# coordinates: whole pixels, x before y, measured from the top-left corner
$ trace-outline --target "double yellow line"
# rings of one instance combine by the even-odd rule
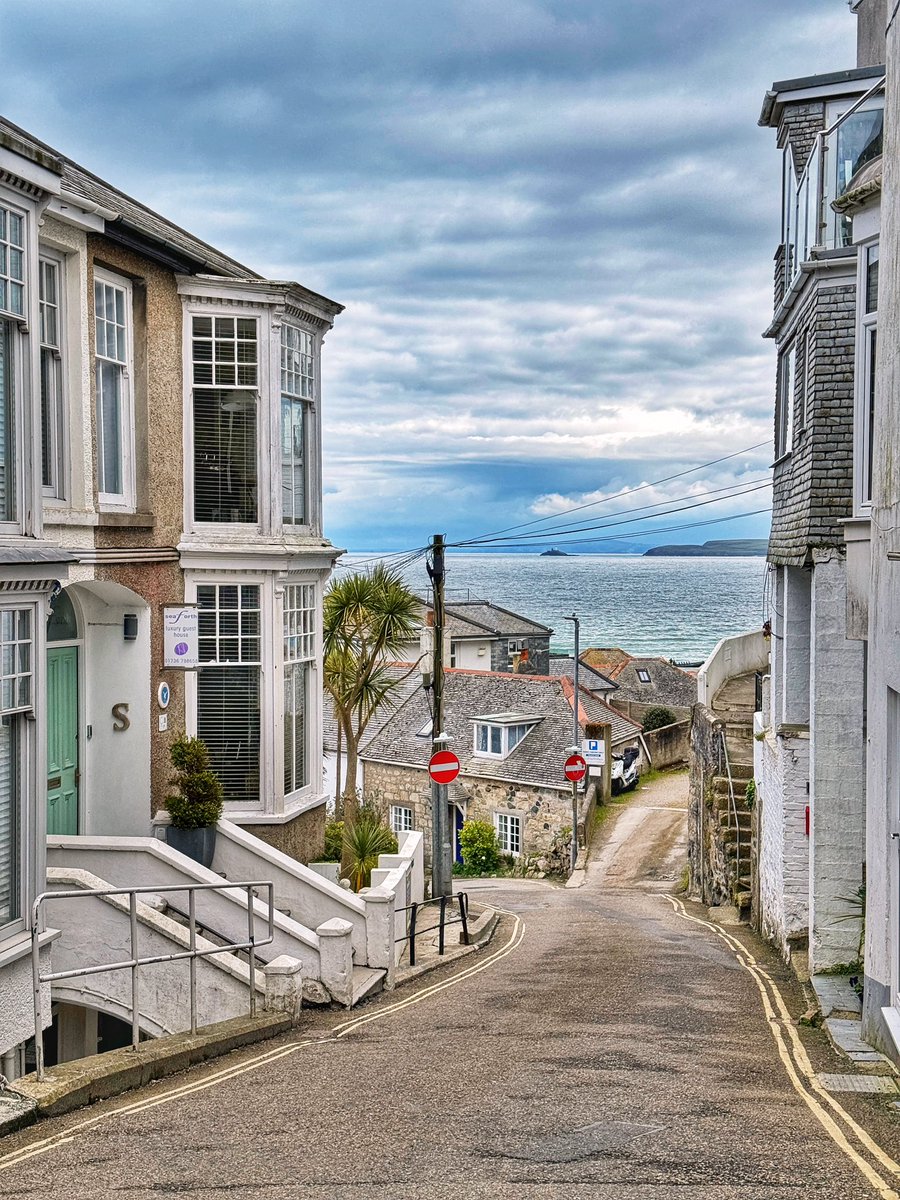
[[[741,942],[716,925],[689,914],[681,900],[671,896],[665,896],[679,916],[711,931],[729,946],[741,967],[751,975],[759,991],[770,1032],[775,1042],[778,1053],[792,1086],[833,1141],[856,1166],[883,1200],[900,1200],[900,1194],[851,1141],[855,1141],[888,1177],[900,1178],[900,1165],[885,1152],[822,1085],[810,1061],[780,990],[772,977]]]
[[[524,936],[524,924],[517,915],[495,907],[496,911],[513,919],[513,926],[510,936],[504,945],[477,963],[456,973],[444,980],[425,987],[405,998],[340,1023],[324,1036],[307,1039],[269,1050],[239,1064],[221,1069],[202,1079],[171,1088],[162,1093],[87,1118],[61,1132],[0,1157],[0,1170],[5,1170],[34,1157],[42,1155],[76,1140],[77,1135],[105,1120],[135,1114],[191,1096],[314,1046],[318,1047],[338,1041],[372,1022],[384,1019],[429,999],[450,988],[454,987],[493,966],[518,948]]]

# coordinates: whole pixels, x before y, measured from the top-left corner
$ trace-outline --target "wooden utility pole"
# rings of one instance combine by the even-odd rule
[[[433,753],[445,748],[450,739],[443,732],[443,699],[444,677],[443,646],[445,620],[444,607],[444,535],[435,533],[432,542],[430,563],[426,566],[432,583],[434,619],[432,630],[432,733]],[[452,892],[452,859],[446,785],[431,781],[432,816],[432,896],[449,896]]]

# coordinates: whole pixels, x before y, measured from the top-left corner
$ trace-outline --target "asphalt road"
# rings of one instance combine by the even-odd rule
[[[666,897],[677,885],[684,859],[684,778],[640,792],[606,821],[582,888],[574,890],[525,881],[480,884],[478,894],[508,911],[490,947],[358,1010],[352,1017],[374,1018],[349,1028],[347,1013],[312,1014],[294,1037],[235,1054],[179,1077],[6,1139],[0,1149],[0,1195],[55,1200],[161,1196],[301,1198],[571,1198],[651,1200],[851,1200],[885,1195],[836,1142],[790,1079],[754,978],[715,931],[686,920]],[[884,1099],[839,1099],[888,1154],[900,1152],[900,1118]],[[739,932],[797,1015],[805,999],[776,961],[745,932]],[[803,1029],[803,1045],[818,1070],[847,1070],[817,1030]],[[11,1165],[3,1156],[30,1147],[38,1153]],[[706,910],[688,906],[688,915],[706,919]],[[45,1148],[48,1137],[68,1138]]]

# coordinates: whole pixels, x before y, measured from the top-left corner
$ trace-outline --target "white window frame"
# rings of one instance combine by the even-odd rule
[[[414,828],[414,813],[413,809],[407,806],[399,805],[391,805],[389,818],[391,830],[398,835],[412,831]]]
[[[287,712],[282,708],[282,727],[286,734],[282,740],[284,795],[286,805],[313,791],[313,771],[315,748],[312,725],[315,719],[316,707],[312,697],[312,688],[315,677],[320,607],[318,589],[314,581],[288,579],[283,584],[282,592],[283,634],[282,644],[284,677],[286,682],[290,669],[296,666],[304,667],[305,681],[303,700],[304,767],[307,778],[300,786],[288,789],[286,744]],[[288,602],[294,599],[293,590],[299,590],[302,603],[298,606]]]
[[[270,682],[273,678],[271,586],[267,586],[266,576],[258,573],[198,573],[185,580],[185,603],[198,604],[198,589],[203,586],[227,587],[256,586],[259,590],[259,660],[255,664],[259,673],[260,720],[259,743],[259,787],[256,800],[248,803],[240,801],[226,801],[226,814],[249,813],[255,814],[265,810],[264,796],[271,796],[274,783],[272,765],[273,738],[276,715]],[[186,692],[186,725],[194,735],[198,735],[198,671],[188,673]],[[251,665],[236,662],[232,665]]]
[[[871,251],[879,252],[879,240],[875,238],[859,244],[858,256],[854,409],[853,470],[854,515],[861,517],[870,517],[872,506],[872,468],[874,464],[873,398],[870,389],[877,384],[875,355],[878,321],[878,302],[873,312],[867,312],[867,286]]]
[[[11,940],[15,940],[31,925],[30,908],[39,860],[38,831],[44,829],[43,810],[37,806],[45,803],[45,792],[37,790],[35,784],[40,768],[38,726],[34,718],[37,711],[40,665],[45,652],[42,629],[45,618],[45,605],[20,602],[0,604],[0,656],[8,680],[15,676],[28,679],[28,696],[10,695],[8,685],[0,686],[0,715],[16,721],[17,747],[17,795],[14,800],[17,830],[13,841],[16,867],[17,914],[0,924],[0,947]],[[30,623],[30,661],[26,671],[7,671],[8,658],[3,649],[3,617],[9,611],[28,614]]]
[[[22,221],[21,247],[15,247],[22,252],[22,309],[0,306],[0,321],[8,330],[10,360],[9,369],[11,436],[9,440],[12,514],[8,519],[0,515],[0,535],[13,536],[28,532],[40,536],[40,518],[41,474],[38,468],[40,439],[39,400],[34,398],[35,383],[39,378],[39,350],[36,339],[26,336],[38,321],[37,280],[37,219],[34,211],[22,197],[0,188],[0,207],[8,216],[12,214]],[[35,505],[29,529],[27,515],[29,507],[28,496]],[[33,454],[24,452],[30,443]],[[12,240],[4,243],[8,252]]]
[[[101,511],[135,511],[135,438],[133,288],[129,279],[95,266],[91,310],[93,314],[94,354],[93,385],[94,389],[95,453],[98,501]],[[113,363],[121,369],[120,436],[120,452],[121,492],[105,492],[101,487],[103,455],[98,366],[101,361]],[[98,355],[97,340],[96,287],[98,283],[105,286],[121,289],[124,293],[125,360]]]
[[[796,341],[792,340],[781,352],[778,361],[776,420],[776,440],[775,455],[776,461],[792,453],[794,433],[794,411],[796,388],[796,368],[797,350]]]
[[[244,539],[248,532],[264,532],[269,528],[267,496],[270,485],[270,473],[265,469],[268,461],[266,430],[261,397],[267,394],[268,362],[267,340],[272,337],[270,316],[264,309],[239,304],[222,303],[206,305],[186,304],[184,308],[184,376],[186,393],[185,422],[185,511],[187,529]],[[210,521],[196,518],[195,491],[195,394],[197,390],[228,391],[253,394],[255,406],[256,469],[256,520],[247,522]],[[211,318],[214,330],[216,319],[255,321],[257,358],[255,384],[194,383],[194,348],[193,323],[195,318]]]
[[[477,757],[498,760],[506,759],[525,739],[535,726],[536,722],[523,720],[504,723],[486,720],[476,720],[473,729],[473,754]],[[490,731],[496,729],[500,731],[501,749],[499,753],[489,750],[479,749],[479,731],[485,727],[488,731],[487,739],[489,746],[492,740]],[[510,746],[510,729],[526,729],[514,746]]]
[[[42,438],[41,481],[44,498],[52,500],[64,500],[68,493],[67,465],[68,459],[66,340],[66,259],[64,254],[41,245],[39,261],[39,323],[41,364],[39,379],[39,388],[41,403],[41,432]],[[56,343],[47,341],[45,337],[44,306],[49,303],[43,296],[45,267],[51,267],[56,274],[56,300],[53,306],[56,311]],[[44,413],[44,384],[43,361],[45,350],[54,361],[52,392],[47,405],[51,420],[51,429],[45,430]],[[43,478],[44,437],[48,438],[48,455],[52,477],[46,484]]]
[[[280,503],[279,508],[281,523],[285,532],[307,532],[311,522],[312,508],[311,485],[311,439],[317,386],[318,362],[316,334],[298,322],[284,320],[279,331],[279,441]],[[285,453],[285,406],[299,406],[302,416],[302,502],[303,518],[299,521],[288,520],[285,515],[284,474],[286,468]],[[290,370],[285,356],[292,353],[298,354],[301,370]],[[287,345],[287,331],[299,335],[300,348]],[[286,380],[299,380],[299,387],[296,391],[286,385]],[[302,368],[308,362],[308,372]]]
[[[518,858],[522,852],[523,822],[521,814],[506,812],[494,812],[494,826],[500,852]],[[513,840],[512,834],[515,827],[516,849],[512,848]]]
[[[840,185],[839,175],[841,165],[837,158],[838,144],[842,129],[840,125],[828,138],[826,144],[826,167],[822,211],[826,226],[825,244],[827,248],[839,247],[845,244],[840,235],[846,217],[832,209],[832,202],[844,192]],[[826,106],[826,128],[830,128],[854,105],[856,97],[849,97],[828,102]],[[848,120],[866,112],[885,111],[885,96],[883,91],[867,99]],[[884,126],[882,126],[882,141],[884,138]],[[820,239],[815,237],[817,244]]]

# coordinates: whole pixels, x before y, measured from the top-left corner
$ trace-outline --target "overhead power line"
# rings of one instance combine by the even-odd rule
[[[631,495],[721,463],[763,447],[772,442],[770,438],[753,445],[651,482],[645,483],[633,488],[625,488],[592,501],[565,509],[559,512],[491,532],[454,544],[458,546],[469,545],[507,533],[526,528],[601,504],[625,495]]]

